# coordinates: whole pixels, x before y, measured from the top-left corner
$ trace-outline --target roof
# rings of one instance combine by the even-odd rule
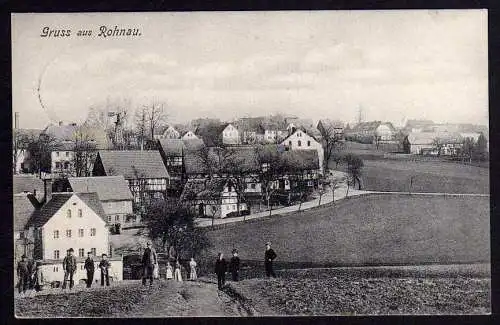
[[[387,125],[392,129],[394,129],[392,123],[388,122],[374,121],[370,121],[372,122],[365,122],[359,123],[354,126],[350,129],[351,132],[370,131],[374,131],[381,125]]]
[[[261,134],[265,133],[261,123],[263,122],[264,118],[260,117],[251,117],[247,118],[241,118],[233,124],[242,132],[255,132]]]
[[[462,137],[458,133],[438,132],[412,132],[408,134],[408,139],[411,145],[432,145],[435,139],[437,139],[444,143],[458,143],[462,141]]]
[[[161,148],[167,157],[174,156],[181,156],[186,148],[182,139],[160,139],[158,141]]]
[[[127,179],[144,178],[169,178],[169,175],[161,157],[159,151],[127,150],[129,151],[99,151],[98,155],[100,158],[107,176],[122,175]]]
[[[74,135],[78,127],[75,124],[71,125],[72,124],[66,125],[56,125],[50,124],[52,125],[47,126],[43,132],[54,137],[56,139],[61,141],[68,140],[72,140],[74,139]]]
[[[263,120],[261,123],[262,128],[265,130],[286,130],[287,126],[283,123],[277,122],[279,121],[269,120]]]
[[[72,141],[61,141],[54,143],[52,150],[53,151],[73,151],[75,148],[75,143]]]
[[[28,222],[26,226],[29,227],[29,226],[40,227],[46,224],[61,208],[73,195],[77,196],[79,198],[89,206],[95,213],[101,217],[103,221],[106,221],[106,215],[99,200],[97,193],[54,193],[51,200],[45,204],[42,208],[34,212]]]
[[[281,154],[283,159],[286,164],[288,171],[306,170],[317,169],[319,168],[319,158],[317,150],[312,149],[310,150],[293,150],[285,151]]]
[[[411,119],[407,121],[405,125],[405,128],[420,128],[426,126],[430,126],[434,124],[434,122],[430,120],[420,119]]]
[[[96,192],[101,201],[115,201],[132,200],[133,198],[129,188],[128,183],[122,175],[117,176],[86,177],[72,177],[68,178],[71,187],[74,192]]]
[[[255,147],[240,146],[223,149],[209,148],[206,151],[186,151],[184,160],[185,162],[185,170],[187,174],[203,174],[208,172],[207,164],[211,164],[221,169],[221,171],[228,170],[226,171],[237,170],[243,172],[251,172],[259,170],[259,165],[257,157],[257,151]],[[222,150],[220,156],[217,152],[217,150]]]
[[[196,197],[201,199],[208,198],[213,198],[215,194],[218,198],[219,197],[225,186],[228,182],[231,182],[227,179],[223,178],[214,178],[205,183],[205,188],[201,191],[196,194]]]
[[[25,192],[33,193],[35,189],[37,193],[37,197],[40,201],[43,197],[44,193],[44,181],[41,179],[33,175],[26,175],[21,174],[13,176],[13,194],[17,194]]]
[[[338,120],[322,119],[318,121],[318,128],[319,130],[320,123],[325,128],[333,128],[335,129],[344,128],[344,123]]]
[[[319,142],[321,137],[321,135],[319,131],[317,130],[314,132],[305,128],[302,127],[296,130],[281,141],[281,143],[285,143],[287,140],[289,138],[294,135],[297,131],[301,131],[312,137],[315,141]],[[310,134],[313,133],[315,134]]]
[[[25,227],[28,221],[36,210],[37,206],[33,200],[32,195],[24,194],[15,194],[13,197],[14,222],[13,227],[14,225],[14,231],[22,231]]]

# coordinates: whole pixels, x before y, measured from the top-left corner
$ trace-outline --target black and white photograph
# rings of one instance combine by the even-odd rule
[[[14,313],[17,318],[120,318],[405,315],[490,315],[491,311],[489,124],[488,69],[488,11],[477,9],[457,10],[380,10],[156,12],[16,13],[11,14],[12,80],[13,266]]]

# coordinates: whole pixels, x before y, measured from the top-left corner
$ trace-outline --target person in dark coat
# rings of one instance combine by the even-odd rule
[[[21,292],[25,293],[28,288],[31,274],[30,273],[28,268],[28,264],[26,260],[26,255],[22,254],[21,261],[18,262],[17,269],[17,275],[19,279],[18,286],[18,292],[21,293]]]
[[[62,289],[65,289],[67,284],[68,278],[70,283],[68,288],[72,289],[74,285],[74,283],[73,276],[76,271],[77,267],[77,262],[75,256],[73,256],[73,252],[74,252],[73,248],[69,248],[67,252],[67,256],[63,259],[64,281],[63,284]]]
[[[240,259],[238,256],[238,251],[235,249],[233,249],[232,253],[233,255],[230,261],[230,265],[229,268],[231,272],[232,276],[232,281],[239,281],[239,273],[240,263]]]
[[[225,260],[223,257],[223,253],[219,253],[218,256],[217,260],[215,264],[215,273],[217,274],[218,282],[218,289],[221,290],[225,284],[225,274],[227,271],[227,265]]]
[[[266,276],[269,277],[276,277],[275,273],[273,269],[273,261],[277,256],[273,249],[271,247],[271,243],[267,241],[266,245],[265,258],[265,264]]]
[[[101,286],[105,286],[104,285],[105,282],[107,287],[108,286],[110,285],[109,278],[109,269],[111,265],[109,261],[107,259],[107,254],[102,254],[102,258],[99,264],[99,267],[101,271]]]
[[[152,286],[153,282],[153,273],[155,265],[158,263],[157,259],[157,255],[155,249],[151,247],[151,243],[147,241],[147,246],[144,252],[142,260],[143,272],[142,284],[145,286],[148,277],[150,280],[150,286]]]
[[[88,256],[86,260],[85,261],[84,267],[87,273],[87,278],[86,287],[90,289],[93,282],[94,277],[95,265],[94,261],[92,257],[92,252],[88,252]]]
[[[42,263],[41,262],[37,262],[35,268],[33,282],[34,280],[34,289],[38,292],[42,290],[44,285],[44,279],[41,267],[42,267]]]

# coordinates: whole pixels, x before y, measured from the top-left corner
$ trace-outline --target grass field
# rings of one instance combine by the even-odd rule
[[[327,206],[293,215],[260,220],[250,223],[239,223],[208,232],[213,244],[209,255],[213,257],[219,251],[224,251],[228,256],[233,248],[239,248],[241,259],[248,260],[262,261],[264,252],[264,243],[269,240],[278,254],[277,266],[292,267],[294,263],[299,266],[372,265],[443,263],[459,263],[488,262],[490,257],[489,230],[489,199],[482,197],[442,197],[395,195],[372,195],[359,198],[352,198],[338,203],[336,207]]]
[[[418,162],[387,160],[365,160],[363,171],[363,185],[365,190],[388,191],[408,191],[409,187],[410,177],[413,177],[412,188],[412,192],[434,192],[457,193],[476,193],[489,194],[489,170],[484,168],[453,163],[439,162]]]

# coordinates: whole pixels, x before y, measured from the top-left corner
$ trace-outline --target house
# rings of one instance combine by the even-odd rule
[[[354,126],[347,132],[347,129],[345,132],[345,136],[351,140],[363,143],[376,143],[377,141],[380,143],[389,143],[395,141],[396,128],[389,122],[373,121],[371,122],[365,122],[359,123]]]
[[[189,130],[184,133],[181,138],[183,140],[199,140],[199,139],[195,134],[193,131]]]
[[[278,143],[288,136],[288,132],[287,127],[284,122],[276,121],[272,119],[268,119],[261,122],[261,126],[264,131],[264,135],[263,140],[267,143]]]
[[[290,150],[316,150],[318,157],[318,168],[321,174],[324,173],[323,169],[324,151],[323,147],[319,141],[318,141],[312,136],[308,134],[302,129],[298,129],[290,135],[281,142],[281,145],[285,146]]]
[[[30,234],[25,229],[28,221],[36,210],[41,206],[33,194],[28,193],[13,194],[13,225],[15,246],[14,253],[14,259],[16,264],[20,260],[22,255],[26,255],[29,260],[33,259],[34,241]]]
[[[133,215],[133,197],[128,186],[128,183],[122,175],[117,176],[87,177],[71,177],[67,179],[71,192],[96,192],[106,215],[106,221],[108,225],[115,224],[119,224],[123,227],[134,225],[140,223],[139,216]]]
[[[155,136],[156,139],[176,139],[180,138],[180,134],[173,126],[169,125],[161,135]]]
[[[170,177],[161,157],[159,151],[127,150],[129,151],[99,151],[96,158],[92,174],[94,176],[111,176],[122,175],[128,182],[129,188],[134,198],[134,203],[141,206],[150,199],[155,198],[165,198],[170,186]]]
[[[412,132],[405,138],[406,146],[408,147],[407,151],[412,154],[429,155],[439,155],[450,156],[458,154],[460,149],[463,147],[463,139],[459,133],[437,132]]]
[[[259,117],[253,118],[240,118],[236,123],[237,127],[240,132],[241,142],[243,144],[252,144],[261,143],[264,138],[264,130],[262,124],[263,118]]]
[[[405,124],[405,125],[402,130],[404,134],[408,135],[409,133],[424,132],[426,128],[428,128],[435,124],[434,122],[430,120],[414,119],[409,119]]]
[[[75,167],[74,163],[75,153],[75,143],[72,141],[62,141],[55,144],[53,149],[51,152],[51,173],[54,178],[62,177],[75,176]]]
[[[28,220],[25,228],[31,235],[34,241],[33,257],[42,263],[42,270],[46,282],[62,281],[64,274],[62,262],[67,250],[73,247],[77,260],[77,269],[74,279],[76,283],[86,278],[86,272],[83,267],[87,252],[93,252],[97,260],[100,255],[104,253],[112,255],[109,244],[109,232],[106,225],[106,215],[101,204],[97,193],[54,193],[45,205],[35,211]],[[111,268],[110,273],[114,280],[122,280],[123,266],[121,257],[111,256]]]
[[[321,133],[323,137],[333,137],[343,141],[344,137],[344,126],[342,122],[340,121],[327,119],[323,119],[318,122],[317,126],[317,130]]]
[[[240,139],[240,135],[238,130],[233,124],[229,123],[225,124],[224,128],[222,131],[222,143],[225,145],[237,145],[241,143]]]
[[[249,210],[245,202],[238,202],[238,195],[232,180],[229,178],[214,178],[210,180],[204,180],[196,179],[188,180],[181,196],[181,200],[191,205],[198,216],[205,216],[219,218],[224,218],[232,214],[236,215],[239,210],[241,212]]]

